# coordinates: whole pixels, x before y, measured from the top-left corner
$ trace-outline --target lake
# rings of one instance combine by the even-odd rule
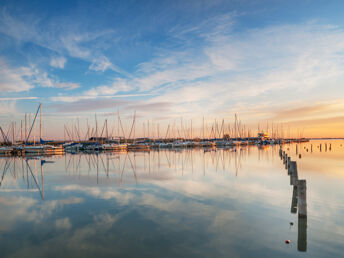
[[[148,152],[136,152],[85,154],[67,154],[63,156],[20,158],[0,157],[0,247],[1,257],[234,257],[343,257],[344,251],[344,140],[314,140],[306,143],[283,145],[282,149],[297,163],[298,177],[307,181],[307,218],[299,218],[293,203],[295,195],[288,172],[279,155],[279,146],[248,146],[224,149],[205,149],[155,150]]]

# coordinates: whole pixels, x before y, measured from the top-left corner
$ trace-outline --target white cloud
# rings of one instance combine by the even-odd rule
[[[113,69],[113,65],[105,56],[101,56],[101,57],[94,59],[89,67],[90,70],[98,71],[102,71],[103,72],[107,70],[108,69]]]
[[[81,100],[85,100],[101,98],[107,99],[112,98],[124,98],[135,97],[148,96],[151,94],[130,94],[112,95],[102,95],[100,96],[96,94],[92,95],[84,95],[66,96],[57,96],[49,98],[53,101],[68,102],[76,102]]]
[[[38,97],[10,97],[6,98],[0,98],[0,101],[9,101],[24,100],[29,100],[38,99]]]
[[[80,87],[80,84],[79,83],[63,82],[58,82],[60,83],[56,83],[55,86],[58,88],[65,88],[70,90],[75,89]]]
[[[0,92],[18,92],[27,91],[33,88],[33,85],[29,83],[24,78],[31,75],[31,73],[30,69],[24,67],[16,68],[12,68],[8,66],[2,58],[0,58]]]
[[[57,68],[63,69],[67,60],[66,59],[65,57],[61,56],[57,57],[52,57],[50,63],[51,66]]]

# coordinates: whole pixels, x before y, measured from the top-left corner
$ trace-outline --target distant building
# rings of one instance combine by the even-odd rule
[[[269,137],[267,133],[263,132],[259,133],[258,134],[258,138],[262,139],[263,140],[270,138]]]

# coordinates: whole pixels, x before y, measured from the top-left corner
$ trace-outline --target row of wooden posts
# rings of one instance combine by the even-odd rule
[[[298,178],[298,174],[297,165],[296,161],[292,161],[290,156],[284,151],[280,147],[279,154],[282,160],[284,165],[287,170],[290,177],[290,185],[293,186],[293,191],[291,207],[291,213],[296,214],[298,211],[298,250],[302,252],[307,252],[307,208],[306,189],[307,191],[306,184],[306,180]]]

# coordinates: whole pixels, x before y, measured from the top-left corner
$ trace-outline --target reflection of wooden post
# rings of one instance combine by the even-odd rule
[[[287,157],[286,168],[287,170],[288,168],[288,174],[289,172],[289,168],[291,160],[291,157]]]
[[[292,161],[290,162],[289,171],[288,169],[290,176],[290,185],[297,186],[298,184],[298,178],[297,165],[296,161]]]
[[[308,217],[307,216],[307,211],[306,194],[306,180],[299,180],[298,183],[298,213],[299,217],[304,218]]]
[[[297,190],[297,186],[294,186],[293,189],[293,193],[291,207],[291,213],[294,213],[294,215],[297,211],[297,197],[298,193]]]
[[[303,218],[299,217],[298,220],[298,251],[302,252],[306,252],[307,250],[307,218]]]

